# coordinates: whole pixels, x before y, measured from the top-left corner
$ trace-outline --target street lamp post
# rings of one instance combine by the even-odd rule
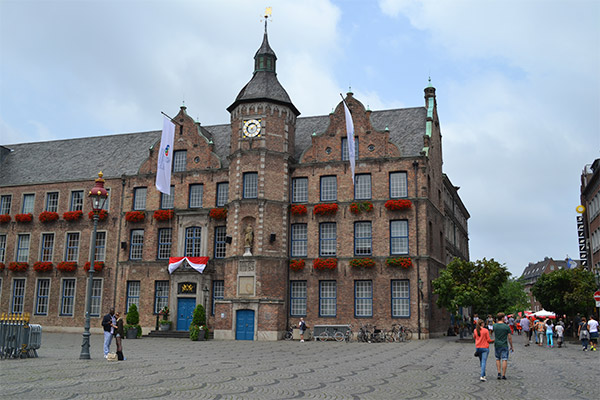
[[[108,193],[104,187],[104,181],[102,172],[97,174],[99,176],[95,181],[95,186],[89,191],[88,196],[90,199],[92,204],[93,220],[93,227],[92,242],[90,260],[90,266],[88,278],[86,303],[85,320],[82,347],[80,355],[80,359],[91,359],[89,350],[90,346],[90,319],[92,292],[94,269],[96,247],[97,231],[97,226],[99,219],[99,213],[103,208],[108,196]]]

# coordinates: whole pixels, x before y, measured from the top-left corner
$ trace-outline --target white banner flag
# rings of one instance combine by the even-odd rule
[[[159,191],[170,196],[171,171],[173,152],[173,148],[175,125],[168,118],[164,117],[163,123],[163,127],[157,164],[156,187]]]
[[[343,104],[344,106],[346,124],[347,134],[347,139],[348,155],[350,163],[352,178],[353,185],[354,185],[355,175],[355,152],[354,129],[352,117],[348,108],[344,100]]]

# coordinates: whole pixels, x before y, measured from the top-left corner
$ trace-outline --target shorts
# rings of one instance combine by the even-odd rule
[[[496,347],[495,350],[495,356],[497,360],[507,361],[509,357],[509,348],[507,347]]]
[[[302,336],[305,332],[305,330],[299,330],[299,331]]]
[[[598,332],[590,332],[590,340],[597,340],[599,336]]]

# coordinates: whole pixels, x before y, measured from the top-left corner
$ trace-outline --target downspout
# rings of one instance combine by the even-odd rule
[[[419,232],[418,209],[418,203],[415,201],[415,214],[416,236],[416,256],[415,263],[416,261],[417,279],[417,306],[418,328],[418,339],[421,340],[421,293],[420,284],[421,280],[420,276],[419,257],[420,253],[419,248]],[[414,178],[415,186],[415,200],[417,200],[418,196],[418,172],[419,162],[415,160],[413,163],[413,166],[415,174]]]
[[[118,277],[120,262],[121,240],[122,226],[122,221],[123,213],[120,211],[123,209],[124,195],[126,181],[124,177],[121,177],[122,181],[121,197],[120,206],[119,219],[118,223],[119,225],[117,247],[116,268],[115,272],[113,290],[113,307],[117,308],[116,307],[117,285]]]

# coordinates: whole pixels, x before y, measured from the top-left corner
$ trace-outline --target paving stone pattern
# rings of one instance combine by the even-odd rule
[[[493,352],[487,364],[488,382],[479,382],[479,360],[473,356],[474,344],[451,337],[404,343],[383,344],[284,341],[274,342],[224,341],[191,342],[185,339],[145,338],[124,341],[124,351],[127,361],[110,363],[102,357],[102,335],[92,335],[91,360],[78,360],[83,336],[75,334],[44,333],[38,359],[0,360],[0,399],[143,399],[162,398],[185,399],[386,399],[438,398],[451,399],[597,399],[600,367],[600,352],[582,352],[580,346],[574,343],[565,348],[525,347],[523,337],[515,336],[515,350],[509,362],[506,382],[497,380]]]

